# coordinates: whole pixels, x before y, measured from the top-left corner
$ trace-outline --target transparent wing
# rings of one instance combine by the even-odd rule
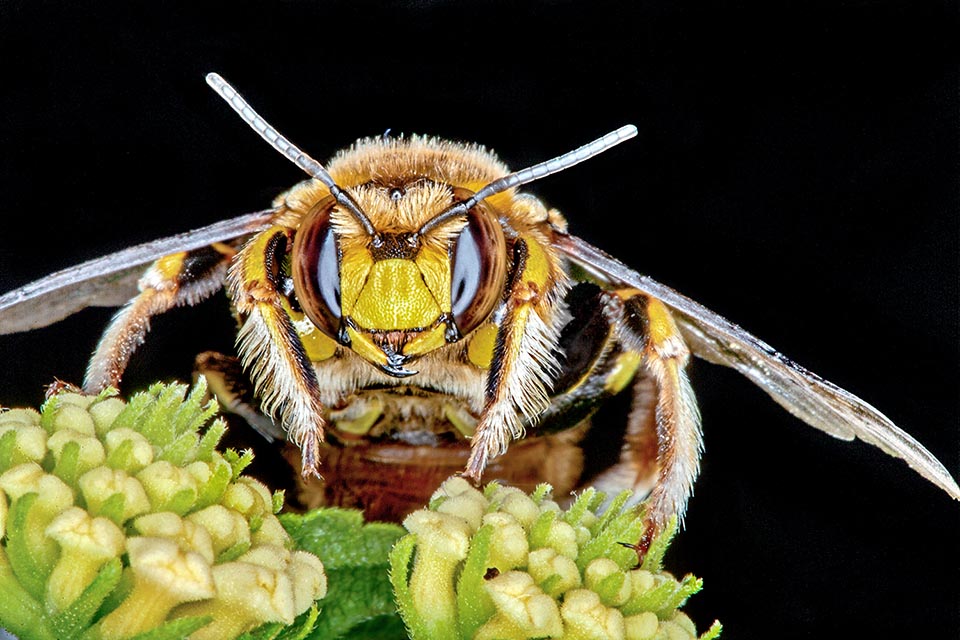
[[[644,292],[669,306],[685,340],[694,354],[708,361],[735,369],[768,393],[775,401],[801,420],[836,437],[848,440],[858,438],[878,447],[890,455],[902,459],[924,477],[941,488],[955,499],[960,500],[960,488],[945,467],[925,448],[876,409],[854,395],[796,364],[756,337],[696,302],[646,276],[639,274],[599,249],[576,237],[562,235],[555,243],[573,263],[601,282],[620,287],[632,287]]]
[[[263,227],[275,213],[272,209],[236,217],[191,231],[138,245],[55,273],[0,296],[0,334],[9,334],[34,329],[52,324],[84,308],[91,306],[120,306],[138,293],[137,283],[145,265],[166,255],[199,248],[216,242],[228,240],[252,233]]]

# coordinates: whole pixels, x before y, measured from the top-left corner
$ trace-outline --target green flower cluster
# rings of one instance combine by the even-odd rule
[[[391,578],[401,615],[413,640],[563,638],[573,640],[685,640],[697,637],[694,623],[678,608],[703,585],[699,579],[689,575],[679,580],[660,567],[675,526],[654,540],[641,568],[636,568],[636,553],[619,543],[639,540],[643,528],[636,508],[626,506],[631,494],[624,492],[607,503],[606,495],[591,489],[582,492],[566,511],[551,499],[551,487],[542,484],[531,496],[517,489],[490,483],[482,492],[460,477],[448,479],[434,495],[429,507],[410,514],[403,523],[409,533],[391,551]],[[700,640],[718,637],[721,627],[716,621]]]
[[[0,625],[24,640],[96,640],[190,638],[194,640],[232,638],[267,627],[280,629],[299,618],[311,627],[316,617],[315,601],[326,594],[326,579],[321,561],[311,553],[296,549],[277,517],[283,498],[242,473],[253,455],[215,449],[227,426],[215,416],[217,404],[205,402],[206,387],[202,379],[187,396],[186,385],[157,385],[125,402],[109,391],[94,397],[66,390],[50,397],[39,412],[29,409],[6,410],[0,418]]]

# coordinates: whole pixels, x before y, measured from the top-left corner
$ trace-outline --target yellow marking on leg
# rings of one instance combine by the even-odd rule
[[[656,299],[649,298],[647,304],[647,312],[649,320],[649,341],[657,348],[663,348],[670,342],[679,339],[679,332],[675,323],[669,311],[665,305]]]

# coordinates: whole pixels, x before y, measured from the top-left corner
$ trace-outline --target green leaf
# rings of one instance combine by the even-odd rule
[[[208,464],[213,464],[213,471],[206,483],[199,487],[193,510],[199,510],[218,502],[226,490],[232,478],[232,469],[229,463],[220,463],[216,464],[211,462],[211,460],[207,460]]]
[[[4,472],[13,465],[17,433],[16,429],[12,429],[0,435],[0,473]]]
[[[241,454],[231,448],[223,452],[224,459],[230,464],[233,474],[231,480],[236,481],[244,469],[252,463],[254,458],[252,450],[244,450]]]
[[[279,519],[298,546],[317,555],[324,564],[328,582],[328,595],[321,603],[322,609],[313,630],[308,637],[329,639],[363,637],[358,630],[373,628],[375,618],[381,620],[377,630],[402,629],[394,601],[388,568],[390,564],[390,551],[405,532],[400,526],[386,523],[365,523],[361,511],[335,508],[316,509],[303,515],[282,514]]]
[[[316,604],[306,612],[297,618],[297,620],[291,625],[282,629],[280,633],[277,635],[276,640],[305,640],[316,625],[320,611]]]
[[[702,579],[696,577],[691,575],[686,575],[682,580],[677,588],[661,607],[661,611],[657,611],[658,617],[665,617],[674,610],[679,608],[686,602],[688,598],[701,590],[703,585]]]
[[[52,471],[53,474],[57,476],[76,491],[77,487],[78,466],[80,451],[80,444],[75,441],[71,441],[64,444],[59,457]]]
[[[134,443],[132,439],[128,439],[123,441],[120,445],[108,453],[106,457],[105,465],[113,469],[118,469],[130,472],[134,472],[139,470],[133,457]]]
[[[549,546],[549,535],[553,522],[557,519],[558,515],[555,511],[547,510],[540,514],[531,526],[529,537],[529,544],[531,550],[537,549]]]
[[[578,495],[574,503],[563,515],[563,520],[572,525],[578,525],[594,503],[597,493],[596,489],[588,488]]]
[[[124,526],[124,515],[125,511],[126,495],[121,492],[117,492],[105,500],[100,506],[99,511],[90,510],[91,515],[104,517],[109,519],[119,526]]]
[[[355,510],[336,508],[320,508],[302,515],[292,514],[283,514],[279,517],[283,525],[299,547],[311,552],[320,557],[326,570],[366,566],[389,566],[388,555],[392,547],[406,532],[400,525],[378,522],[364,523],[362,512]]]
[[[122,428],[128,428],[141,433],[150,440],[149,435],[143,432],[140,426],[142,417],[145,415],[153,401],[153,396],[148,392],[139,392],[129,398],[126,405],[117,416],[111,426],[111,430]],[[46,410],[46,404],[43,409]]]
[[[581,547],[576,563],[582,572],[593,559],[604,557],[612,559],[624,570],[632,568],[636,561],[636,556],[634,552],[622,546],[620,542],[633,542],[640,539],[642,531],[642,522],[634,510],[629,508],[621,511],[622,507],[622,502],[615,513],[613,504],[601,517],[601,526],[594,529],[594,536]]]
[[[656,582],[654,587],[643,593],[633,595],[620,609],[624,615],[632,615],[647,611],[656,613],[670,611],[664,607],[677,590],[677,583],[658,574],[655,578]]]
[[[309,637],[318,640],[331,640],[341,638],[358,638],[365,637],[358,633],[358,628],[376,618],[399,618],[394,600],[392,586],[385,566],[331,570],[327,572],[328,586],[328,596],[321,601],[322,610],[315,626]]]
[[[156,459],[170,462],[175,465],[181,467],[192,461],[194,457],[193,453],[199,441],[197,434],[193,432],[188,432],[177,436],[168,446],[167,445]]]

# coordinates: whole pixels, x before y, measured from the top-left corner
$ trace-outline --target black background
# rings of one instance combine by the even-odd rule
[[[111,11],[93,3],[7,2],[0,4],[0,200],[0,290],[5,291],[85,259],[263,207],[302,175],[258,139],[203,83],[208,70],[222,73],[280,130],[320,160],[359,137],[384,132],[424,133],[483,143],[516,168],[557,155],[625,123],[637,124],[640,136],[605,155],[528,188],[568,215],[572,231],[747,328],[794,359],[875,404],[935,453],[955,475],[960,471],[958,420],[958,14],[953,2],[721,2],[689,8],[672,2],[413,2],[389,4],[338,1],[251,3],[131,3]],[[729,638],[808,637],[827,632],[857,637],[957,637],[960,632],[960,506],[899,462],[864,444],[840,442],[799,423],[736,373],[697,361],[691,372],[704,417],[706,451],[685,526],[666,559],[672,570],[702,576],[706,587],[686,607],[701,629],[719,617]],[[77,382],[110,310],[88,310],[45,330],[0,338],[0,403],[37,405],[53,376]],[[129,390],[157,378],[189,377],[193,354],[208,348],[230,351],[232,323],[221,298],[156,320],[153,334],[124,380]]]

